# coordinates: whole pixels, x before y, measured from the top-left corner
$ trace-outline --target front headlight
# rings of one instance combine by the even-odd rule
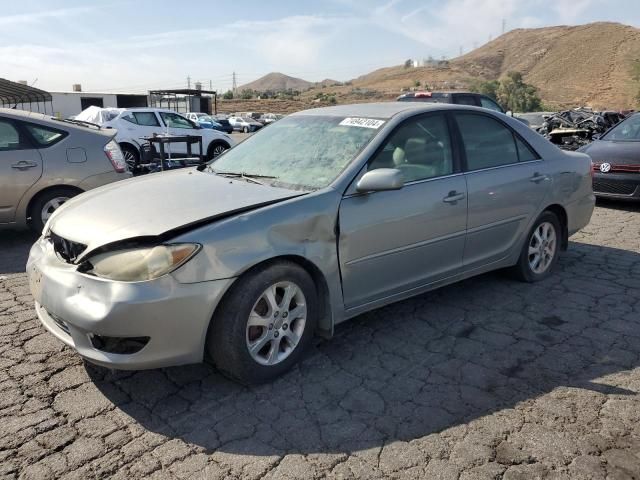
[[[134,282],[152,280],[171,272],[185,263],[200,250],[200,244],[169,244],[150,247],[121,250],[99,254],[89,258],[89,267],[86,272],[102,278],[118,281]]]

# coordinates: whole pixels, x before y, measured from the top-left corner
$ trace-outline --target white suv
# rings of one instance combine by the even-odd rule
[[[235,142],[232,138],[224,133],[214,130],[201,128],[196,123],[177,113],[168,109],[152,108],[109,109],[111,114],[107,116],[101,114],[96,107],[91,107],[75,117],[76,119],[100,124],[104,128],[112,128],[117,129],[116,139],[128,163],[136,163],[140,160],[141,145],[146,142],[140,138],[150,136],[154,134],[185,135],[196,135],[202,137],[203,145],[203,150],[208,159],[214,158],[233,146]],[[177,156],[181,156],[187,153],[186,144],[177,143],[171,145],[171,154]],[[193,147],[193,153],[197,153],[197,147]]]

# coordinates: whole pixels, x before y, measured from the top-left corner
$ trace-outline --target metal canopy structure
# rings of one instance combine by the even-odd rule
[[[0,105],[4,108],[17,108],[19,104],[22,109],[34,111],[34,103],[37,112],[43,113],[47,114],[47,103],[50,108],[50,113],[53,114],[52,97],[50,93],[30,86],[0,78]]]
[[[217,113],[217,92],[212,90],[192,89],[170,89],[166,90],[155,90],[149,91],[150,105],[152,107],[165,108],[174,110],[178,112],[185,113],[193,111],[193,106],[197,105],[197,111],[203,111],[200,100],[208,98],[207,96],[211,96],[213,100],[213,114]]]

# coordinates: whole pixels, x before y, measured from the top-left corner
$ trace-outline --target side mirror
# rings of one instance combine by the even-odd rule
[[[396,190],[401,189],[404,185],[404,179],[401,171],[397,169],[385,168],[381,168],[369,171],[363,175],[356,185],[356,190],[359,192],[370,192],[392,190]]]
[[[592,140],[599,140],[602,136],[602,134],[598,133],[592,135]]]

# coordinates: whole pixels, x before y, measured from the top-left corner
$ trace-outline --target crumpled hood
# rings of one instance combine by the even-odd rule
[[[110,243],[137,237],[158,236],[171,230],[214,219],[300,195],[302,192],[250,183],[243,180],[223,177],[189,168],[135,178],[114,183],[89,191],[69,201],[53,214],[48,227],[56,234],[66,239],[87,245],[86,253]]]

